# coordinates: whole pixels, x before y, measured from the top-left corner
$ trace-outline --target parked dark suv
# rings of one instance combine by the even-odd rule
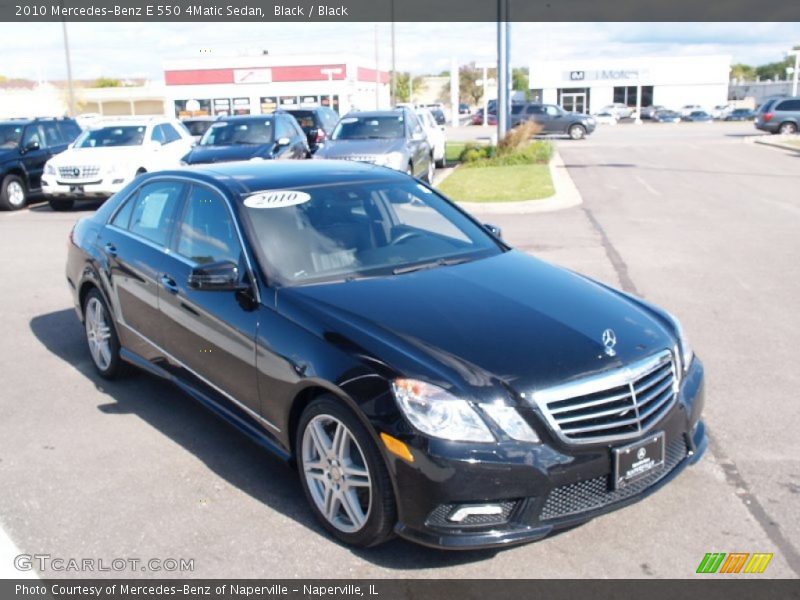
[[[757,112],[755,124],[755,128],[774,134],[792,134],[797,133],[800,128],[800,97],[780,97],[767,99],[759,108]]]
[[[586,114],[566,111],[557,105],[534,103],[521,103],[512,105],[511,112],[511,126],[514,127],[530,119],[542,127],[541,133],[548,134],[565,134],[574,139],[582,139],[588,134],[592,133],[597,125],[594,118]]]
[[[295,118],[307,137],[307,141],[312,154],[316,152],[321,145],[330,137],[339,119],[338,114],[330,108],[326,107],[316,107],[312,108],[300,108],[286,109],[285,112],[291,115]]]
[[[81,133],[81,129],[73,119],[65,118],[36,118],[0,121],[0,210],[16,210],[24,207],[30,195],[39,193],[41,189],[41,178],[45,164],[52,156],[61,152]]]

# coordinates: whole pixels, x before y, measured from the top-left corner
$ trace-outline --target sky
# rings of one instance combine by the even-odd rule
[[[266,49],[271,56],[302,54],[352,54],[370,66],[374,65],[376,32],[378,40],[378,63],[383,70],[390,65],[390,32],[388,23],[132,23],[71,23],[67,24],[75,79],[143,77],[160,81],[163,75],[162,60],[198,56],[202,48],[213,56],[254,56]],[[514,23],[511,27],[511,66],[527,66],[531,59],[718,54],[730,54],[734,63],[759,64],[781,60],[785,52],[800,43],[800,23]],[[496,25],[492,23],[397,23],[395,27],[397,69],[420,75],[448,70],[453,56],[461,64],[496,60]],[[66,71],[61,23],[0,23],[0,36],[4,48],[0,75],[38,80],[65,79]]]

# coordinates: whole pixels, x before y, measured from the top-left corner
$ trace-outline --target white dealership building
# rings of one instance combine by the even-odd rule
[[[699,105],[707,109],[727,103],[731,57],[726,55],[697,55],[693,56],[602,58],[581,58],[562,60],[536,60],[530,63],[530,86],[533,98],[545,103],[559,104],[567,110],[595,113],[605,106],[614,103],[623,103],[631,107],[657,105],[676,110],[685,105]]]
[[[342,114],[354,109],[373,109],[390,105],[389,72],[375,69],[375,65],[354,57],[329,55],[308,55],[221,57],[208,56],[164,61],[164,88],[166,96],[166,112],[181,117],[198,115],[265,114],[281,108],[304,106],[330,105]]]

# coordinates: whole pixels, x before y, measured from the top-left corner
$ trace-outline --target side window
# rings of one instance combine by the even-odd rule
[[[44,133],[45,145],[49,147],[60,145],[62,143],[61,136],[55,121],[48,121],[42,123],[41,127]]]
[[[336,124],[339,119],[331,109],[322,109],[323,122],[324,128],[328,130],[328,131],[332,131]]]
[[[162,130],[165,139],[165,143],[167,144],[181,139],[181,137],[177,130],[169,123],[165,123],[160,126]]]
[[[161,125],[157,125],[153,128],[150,140],[159,142],[160,144],[164,144],[166,141],[166,139]]]
[[[558,108],[552,105],[547,105],[544,110],[547,115],[552,116],[558,116],[559,113]]]
[[[24,132],[22,142],[22,147],[25,148],[30,144],[34,142],[38,144],[41,147],[45,147],[44,138],[41,128],[37,125],[29,125]]]
[[[285,137],[289,138],[293,137],[293,132],[289,127],[286,119],[280,117],[277,118],[275,140]]]
[[[133,204],[129,227],[129,231],[162,246],[166,246],[173,222],[175,209],[184,189],[184,185],[174,181],[158,181],[143,185]]]
[[[800,111],[800,100],[786,100],[777,105],[775,108],[776,111]]]
[[[203,186],[194,186],[190,192],[184,213],[179,223],[176,253],[196,263],[202,264],[221,261],[230,261],[238,264],[242,253],[234,223],[224,199],[216,192]]]
[[[71,121],[62,121],[57,124],[61,132],[61,137],[64,143],[70,143],[76,139],[81,132],[80,127],[75,123]]]
[[[537,105],[529,105],[526,110],[527,115],[528,114],[541,114],[542,110],[541,106]]]
[[[122,229],[126,230],[129,228],[130,220],[134,205],[136,201],[137,194],[134,194],[124,202],[123,206],[118,211],[112,220],[111,224]]]
[[[422,135],[423,131],[419,121],[415,115],[408,113],[408,118],[409,130],[412,136],[417,135]]]

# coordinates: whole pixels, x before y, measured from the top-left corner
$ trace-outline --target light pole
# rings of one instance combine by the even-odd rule
[[[508,129],[509,97],[509,51],[510,47],[509,38],[509,0],[498,0],[497,45],[497,81],[498,87],[497,110],[497,137],[498,141],[504,137]]]
[[[329,89],[329,108],[333,109],[334,108],[332,88],[333,75],[337,75],[342,73],[342,68],[323,68],[320,72],[328,77]]]
[[[798,71],[800,68],[800,50],[793,50],[787,53],[788,57],[794,55],[795,59],[793,73],[792,96],[797,96],[798,92]]]
[[[67,73],[68,96],[69,108],[69,116],[75,116],[75,105],[72,74],[71,63],[66,21],[62,19],[62,28],[64,43],[66,61]],[[63,2],[59,2],[60,6]]]
[[[483,89],[483,127],[486,127],[488,123],[488,86],[489,82],[488,75],[488,69],[496,65],[492,63],[483,62],[476,64],[476,67],[483,69],[483,79],[478,83],[482,85]]]

